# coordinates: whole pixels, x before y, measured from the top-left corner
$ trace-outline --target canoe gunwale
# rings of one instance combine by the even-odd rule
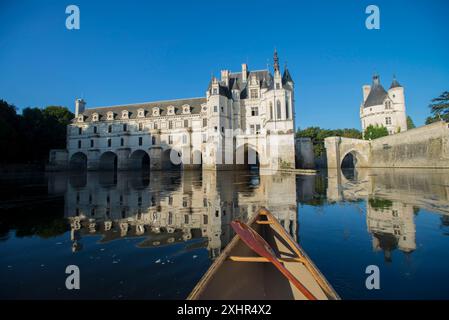
[[[286,231],[273,215],[266,208],[260,208],[258,212],[246,223],[250,226],[257,224],[273,229],[273,231],[278,233],[289,245],[297,256],[296,259],[298,259],[297,263],[302,263],[314,278],[318,285],[330,301],[331,300],[339,300],[341,299],[323,275],[304,251],[299,245]],[[241,263],[264,263],[263,258],[255,257],[237,257],[231,254],[234,249],[241,240],[239,236],[236,234],[222,252],[212,264],[193,289],[187,298],[187,300],[197,300],[205,290],[210,280],[226,260],[230,260]],[[257,221],[269,221],[269,223],[260,223]],[[235,259],[230,259],[231,256]],[[284,259],[279,257],[280,260]]]

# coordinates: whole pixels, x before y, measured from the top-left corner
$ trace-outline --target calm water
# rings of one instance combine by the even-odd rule
[[[297,176],[289,174],[266,176],[251,172],[195,172],[145,173],[29,174],[0,176],[0,298],[65,299],[90,298],[123,299],[134,298],[157,299],[184,299],[233,236],[229,223],[233,219],[248,219],[261,205],[271,209],[283,225],[304,248],[339,294],[346,299],[408,298],[449,299],[449,171],[425,170],[383,170],[335,171],[315,176]],[[65,285],[65,267],[71,264],[79,266],[81,274],[81,290],[66,290]],[[366,290],[365,285],[365,267],[375,264],[380,268],[381,290]]]

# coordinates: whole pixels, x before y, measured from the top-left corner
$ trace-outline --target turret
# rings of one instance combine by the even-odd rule
[[[75,117],[76,117],[80,114],[81,114],[85,111],[85,107],[86,103],[83,99],[76,99],[75,104]]]

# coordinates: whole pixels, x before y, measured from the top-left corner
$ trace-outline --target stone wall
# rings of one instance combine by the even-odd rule
[[[314,158],[313,146],[311,138],[295,138],[295,153],[296,167],[303,169],[312,169],[315,167]]]
[[[330,137],[325,139],[328,168],[340,168],[342,162],[345,156],[350,153],[356,158],[356,167],[364,167],[379,168],[388,167],[411,168],[449,168],[449,124],[443,121],[435,123],[392,135],[380,138],[370,141],[337,137]]]
[[[409,130],[405,132],[377,139],[371,141],[370,160],[371,167],[421,167],[444,168],[449,168],[449,124],[444,122],[439,122]]]

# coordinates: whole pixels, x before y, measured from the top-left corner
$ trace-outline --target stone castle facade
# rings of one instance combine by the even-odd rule
[[[390,87],[387,92],[382,86],[378,75],[374,75],[372,85],[363,85],[363,101],[360,107],[360,116],[362,129],[363,133],[369,125],[377,126],[383,126],[387,128],[389,135],[406,131],[407,129],[407,120],[405,104],[404,88],[400,85],[398,81],[394,78]]]
[[[67,150],[53,150],[50,155],[50,166],[56,167],[85,168],[89,170],[114,169],[123,170],[139,169],[146,165],[151,169],[159,170],[178,165],[186,169],[200,167],[213,170],[234,169],[251,165],[271,169],[295,167],[295,149],[294,132],[295,128],[294,83],[286,66],[281,75],[277,53],[275,51],[273,75],[268,69],[252,71],[243,63],[240,73],[222,69],[220,79],[212,77],[204,97],[94,108],[87,109],[85,101],[81,99],[76,99],[75,120],[67,127]]]

